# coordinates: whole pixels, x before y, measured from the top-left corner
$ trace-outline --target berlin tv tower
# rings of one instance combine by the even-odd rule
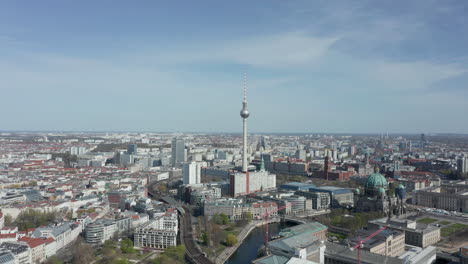
[[[250,115],[248,110],[247,103],[247,76],[245,72],[244,74],[244,91],[243,106],[241,112],[240,110],[240,115],[243,119],[243,152],[242,171],[246,173],[248,171],[247,166],[248,166],[247,159],[247,119]]]

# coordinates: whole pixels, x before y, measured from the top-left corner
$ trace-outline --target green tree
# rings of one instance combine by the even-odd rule
[[[64,262],[58,257],[54,255],[50,257],[43,263],[46,264],[63,264]]]
[[[167,249],[152,261],[153,264],[181,264],[185,263],[185,247],[182,245],[178,245],[180,246],[166,248]]]
[[[5,226],[12,226],[13,224],[13,218],[10,214],[6,214],[4,217],[4,222]]]
[[[72,256],[71,263],[74,264],[92,263],[95,259],[95,252],[94,248],[90,245],[84,242],[83,238],[78,238],[75,242],[72,247]]]
[[[202,233],[201,238],[202,242],[204,245],[208,245],[209,241],[209,237],[207,232],[206,231]]]
[[[237,237],[233,234],[228,234],[226,238],[226,245],[229,246],[235,246],[233,245],[237,244],[238,240],[237,242]]]
[[[247,212],[249,213],[246,213],[245,219],[246,219],[248,223],[251,223],[253,219],[253,214],[251,212]]]
[[[129,264],[128,260],[126,259],[125,259],[120,258],[115,260],[111,263],[116,264]]]
[[[127,238],[121,241],[121,246],[120,248],[123,253],[134,253],[135,251],[134,247],[133,242],[131,239]]]
[[[226,214],[222,213],[220,215],[222,224],[225,225],[229,222],[229,218]]]
[[[160,184],[162,185],[158,185],[158,187],[157,187],[160,192],[164,193],[168,191],[168,189],[166,185],[164,184]]]
[[[222,214],[215,214],[214,216],[213,214],[212,222],[213,222],[218,225],[222,225],[224,221],[222,216],[220,215]]]
[[[51,212],[44,212],[37,210],[33,209],[29,209],[20,213],[14,223],[18,226],[19,230],[24,231],[30,228],[35,228],[40,226],[44,226],[54,222],[56,220],[57,214],[55,211]]]
[[[116,242],[114,240],[110,239],[108,240],[107,240],[103,243],[103,247],[106,248],[115,248],[116,246]]]
[[[116,256],[116,252],[115,249],[108,247],[103,247],[101,251],[101,262],[106,263],[111,263],[115,260]]]

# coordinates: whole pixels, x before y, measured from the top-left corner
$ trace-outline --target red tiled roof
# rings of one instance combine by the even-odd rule
[[[0,239],[13,238],[15,238],[16,240],[17,234],[15,233],[11,233],[13,234],[0,234]]]
[[[49,237],[43,240],[46,242],[44,243],[49,244],[55,241],[55,239],[51,237]]]
[[[44,239],[40,238],[34,238],[25,236],[18,240],[21,241],[25,242],[32,248],[34,248],[41,245],[46,243]]]
[[[0,230],[14,230],[18,227],[9,226],[5,226]]]

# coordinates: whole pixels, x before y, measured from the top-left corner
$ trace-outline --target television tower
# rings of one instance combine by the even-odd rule
[[[247,103],[247,76],[245,72],[244,75],[244,91],[243,106],[241,111],[240,112],[240,116],[242,117],[243,121],[243,154],[242,159],[243,157],[242,165],[242,169],[243,173],[248,171],[247,166],[248,166],[247,161],[247,119],[250,115],[248,110]]]

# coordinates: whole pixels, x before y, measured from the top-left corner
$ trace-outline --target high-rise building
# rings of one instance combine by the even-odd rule
[[[349,152],[350,156],[355,156],[357,152],[357,150],[356,145],[351,145],[349,148]]]
[[[171,143],[172,150],[171,163],[173,167],[175,167],[179,166],[184,162],[186,161],[185,154],[185,142],[183,139],[179,138],[175,138],[173,139],[172,140],[172,145]]]
[[[201,170],[202,164],[200,163],[195,162],[192,162],[188,163],[184,163],[183,166],[183,184],[197,184],[201,183]]]
[[[88,152],[86,148],[82,147],[77,147],[75,146],[70,148],[70,154],[73,155],[78,155],[76,156],[86,154]]]
[[[468,161],[466,157],[462,157],[457,160],[457,168],[458,172],[463,173],[467,173],[468,171]]]
[[[129,144],[127,149],[127,153],[130,154],[136,154],[137,152],[137,144]]]
[[[307,155],[305,150],[296,150],[295,157],[295,158],[300,160],[305,161],[307,160],[307,156],[305,155]]]

